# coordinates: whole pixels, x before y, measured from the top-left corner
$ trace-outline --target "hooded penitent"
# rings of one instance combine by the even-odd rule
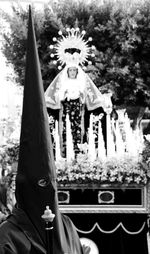
[[[47,205],[55,215],[55,218],[53,224],[54,228],[53,232],[54,236],[53,249],[53,253],[58,254],[62,254],[66,253],[71,254],[81,253],[81,248],[75,231],[70,228],[71,223],[59,213],[57,196],[56,177],[55,168],[52,150],[52,146],[49,129],[45,101],[38,54],[36,46],[36,42],[31,13],[31,9],[29,8],[28,41],[27,42],[26,71],[25,76],[24,93],[22,119],[20,142],[19,160],[16,181],[16,198],[18,207],[19,207],[25,211],[40,237],[44,247],[46,244],[44,222],[41,217]],[[72,235],[74,231],[74,235]]]

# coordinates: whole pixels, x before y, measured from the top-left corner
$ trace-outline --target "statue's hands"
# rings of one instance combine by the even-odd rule
[[[83,93],[81,91],[80,93],[80,99],[82,104],[86,103],[85,102],[85,97]]]
[[[70,99],[69,94],[67,89],[64,94],[64,100],[66,97],[68,102]]]
[[[64,101],[65,99],[66,97],[67,99],[67,90],[63,91],[65,90],[59,90],[58,95],[60,101]]]
[[[90,249],[90,247],[83,244],[82,246],[83,252],[83,254],[90,254],[91,247]]]

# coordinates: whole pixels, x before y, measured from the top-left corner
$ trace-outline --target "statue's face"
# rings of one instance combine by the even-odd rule
[[[77,75],[78,71],[79,70],[75,67],[71,67],[69,68],[68,69],[68,77],[71,79],[75,79]]]

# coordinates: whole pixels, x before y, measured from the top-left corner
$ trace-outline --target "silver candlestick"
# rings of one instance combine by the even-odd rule
[[[53,252],[53,227],[52,223],[55,216],[49,208],[49,206],[46,206],[46,210],[45,210],[43,215],[41,216],[42,218],[45,222],[45,226],[46,238],[46,242],[47,254],[52,254]]]

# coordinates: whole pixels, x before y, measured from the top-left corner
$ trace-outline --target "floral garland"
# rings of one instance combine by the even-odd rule
[[[71,183],[80,184],[91,184],[96,183],[100,184],[104,183],[111,184],[109,183],[127,184],[131,183],[142,184],[146,184],[148,180],[148,178],[145,169],[143,168],[141,163],[135,163],[135,160],[130,158],[126,159],[124,158],[118,162],[116,158],[104,162],[97,160],[92,163],[88,160],[88,158],[83,156],[80,154],[79,156],[80,158],[68,165],[66,162],[62,163],[62,162],[58,165],[57,163],[57,179],[58,183],[63,184]]]

